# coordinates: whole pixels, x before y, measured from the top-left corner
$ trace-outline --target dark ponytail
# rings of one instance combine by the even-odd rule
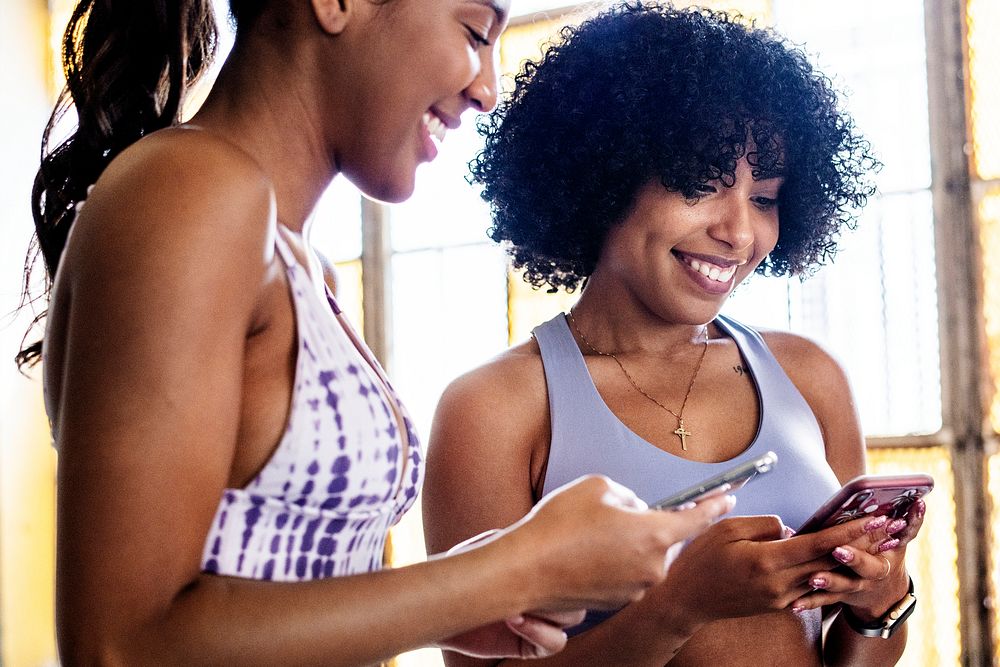
[[[73,12],[63,38],[62,60],[66,83],[43,134],[41,163],[33,185],[32,210],[36,232],[26,259],[21,307],[47,300],[75,213],[75,205],[86,197],[87,189],[119,153],[148,133],[179,123],[186,90],[209,66],[215,53],[217,35],[212,0],[80,0]],[[70,108],[76,107],[77,129],[66,139],[52,148],[53,131]],[[32,367],[41,357],[41,341],[23,346],[15,358],[19,368]],[[46,274],[41,294],[33,294],[31,275],[39,253],[45,262]],[[38,322],[46,316],[43,310],[32,322],[24,341]]]

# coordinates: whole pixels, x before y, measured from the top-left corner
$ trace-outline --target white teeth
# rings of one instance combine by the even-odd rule
[[[728,282],[736,272],[737,266],[735,265],[727,268],[723,268],[691,258],[685,258],[686,263],[695,271],[706,277],[718,282]]]
[[[444,123],[435,115],[429,112],[425,112],[423,116],[423,122],[429,133],[438,143],[443,142],[447,129]]]

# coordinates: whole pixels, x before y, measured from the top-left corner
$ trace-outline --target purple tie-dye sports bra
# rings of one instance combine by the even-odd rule
[[[379,570],[388,530],[414,502],[422,481],[422,456],[411,422],[394,393],[388,398],[381,389],[376,371],[355,345],[331,293],[321,292],[278,233],[276,246],[285,264],[296,316],[298,347],[292,401],[285,433],[270,460],[245,488],[224,490],[204,546],[201,569],[207,573],[265,580],[300,581]],[[390,401],[399,406],[407,434],[401,434]]]

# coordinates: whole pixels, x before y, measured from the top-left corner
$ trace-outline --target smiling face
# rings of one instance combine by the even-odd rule
[[[738,163],[735,181],[730,188],[714,180],[700,187],[693,198],[668,190],[655,178],[638,190],[631,208],[622,222],[610,230],[588,287],[599,284],[644,307],[665,321],[686,324],[703,324],[714,319],[734,287],[748,277],[776,245],[779,228],[778,203],[781,177],[754,180],[751,168],[745,158]]]
[[[338,138],[337,159],[344,173],[369,196],[386,201],[402,201],[412,193],[418,164],[433,160],[447,129],[458,128],[462,114],[469,109],[486,112],[495,106],[497,95],[496,43],[507,21],[510,0],[395,0],[379,5],[361,0],[364,16],[353,41],[355,62],[361,63],[353,75],[350,104],[352,112],[345,129]]]

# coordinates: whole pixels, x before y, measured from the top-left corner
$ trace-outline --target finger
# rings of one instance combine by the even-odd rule
[[[903,545],[907,544],[915,538],[919,532],[923,524],[927,508],[924,500],[919,499],[911,505],[905,517],[907,524],[906,528],[894,536],[900,539]]]
[[[562,650],[565,646],[568,640],[566,633],[560,628],[540,619],[525,615],[514,619],[508,619],[505,623],[512,632],[523,639],[519,657],[526,658],[540,658],[552,655]]]
[[[863,544],[867,543],[869,533],[883,529],[886,522],[883,517],[872,518],[861,518],[812,533],[796,535],[788,540],[789,545],[787,555],[791,562],[802,563],[830,554],[836,547],[844,545],[854,545],[859,542]]]
[[[699,502],[692,508],[665,512],[659,511],[651,512],[651,514],[657,516],[657,520],[667,524],[675,535],[674,542],[679,542],[701,533],[721,516],[732,510],[736,503],[736,498],[732,496],[720,496],[706,499]]]
[[[852,571],[859,577],[873,581],[881,581],[887,578],[893,569],[893,560],[884,553],[874,555],[851,546],[842,546],[834,549],[832,553],[833,557]],[[823,588],[823,586],[813,586],[817,588]]]
[[[648,505],[626,486],[622,485],[607,477],[601,477],[606,486],[606,490],[603,496],[603,500],[610,505],[641,511],[647,510]]]
[[[779,517],[774,515],[758,515],[728,518],[720,522],[720,530],[726,531],[726,541],[748,540],[753,541],[768,541],[782,539],[788,535],[786,528]]]

